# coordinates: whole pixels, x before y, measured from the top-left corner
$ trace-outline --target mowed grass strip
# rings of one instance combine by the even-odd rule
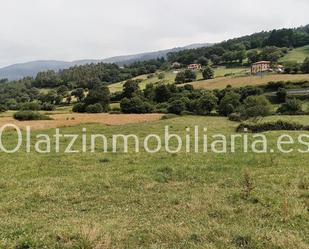
[[[32,152],[28,154],[23,151],[13,155],[1,153],[0,160],[2,167],[0,177],[0,248],[150,248],[268,248],[307,249],[309,244],[309,221],[308,212],[309,204],[308,187],[308,154],[244,154],[238,151],[242,145],[238,140],[235,153],[221,154],[188,153],[184,152],[172,155],[162,151],[158,154],[138,153],[131,151],[127,154],[119,152],[113,155],[109,144],[107,154],[103,154],[102,147],[98,142],[96,153],[58,154],[54,153],[43,155]],[[219,133],[228,135],[233,133],[238,124],[219,117],[203,117],[188,116],[140,124],[131,124],[120,126],[87,125],[87,130],[93,134],[105,134],[109,139],[114,134],[136,134],[142,138],[151,133],[157,134],[163,139],[164,126],[169,125],[171,133],[178,134],[184,138],[186,128],[195,126],[207,127],[209,136]],[[16,142],[15,134],[6,134],[2,138],[5,145],[14,146]],[[61,129],[64,134],[81,134],[82,126]],[[271,147],[275,144],[275,139],[280,133],[271,131],[268,135]],[[81,149],[81,138],[73,148]],[[68,141],[61,140],[60,148],[64,148]],[[32,146],[35,142],[36,131],[32,136]],[[54,135],[54,130],[46,131],[50,136]],[[289,132],[294,138],[299,132]],[[155,147],[155,142],[151,141],[150,145]]]
[[[303,63],[305,59],[305,58],[309,56],[309,45],[294,49],[288,52],[284,57],[280,59],[280,62],[293,61],[300,63]]]
[[[209,90],[218,89],[222,89],[230,85],[233,87],[255,86],[260,85],[267,84],[268,82],[275,81],[294,81],[309,80],[309,74],[286,75],[284,74],[272,74],[270,75],[264,75],[263,77],[259,76],[234,77],[227,77],[217,78],[209,80],[196,81],[191,83],[194,87],[194,88],[201,89],[211,89]]]

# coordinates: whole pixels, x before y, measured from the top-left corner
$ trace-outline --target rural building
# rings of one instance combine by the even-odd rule
[[[188,64],[188,69],[193,70],[195,70],[202,69],[202,68],[201,64],[190,64],[189,66]]]
[[[257,74],[257,73],[269,71],[271,67],[271,62],[269,61],[261,61],[257,62],[251,65],[251,74]]]
[[[177,62],[175,62],[172,64],[172,68],[177,69],[181,68],[181,64]]]

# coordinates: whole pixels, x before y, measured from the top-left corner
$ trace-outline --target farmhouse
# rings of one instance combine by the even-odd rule
[[[175,62],[172,64],[172,68],[177,69],[181,68],[181,64],[177,62]]]
[[[193,70],[195,70],[202,69],[202,68],[201,64],[190,64],[189,66],[188,64],[188,69]]]
[[[257,73],[269,71],[271,67],[271,62],[269,61],[261,61],[257,62],[251,65],[251,74],[257,74]]]

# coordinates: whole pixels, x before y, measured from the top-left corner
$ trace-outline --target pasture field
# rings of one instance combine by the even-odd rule
[[[96,124],[115,125],[121,125],[133,123],[140,123],[153,121],[158,120],[164,115],[162,114],[120,114],[122,115],[114,114],[109,114],[105,113],[99,114],[89,114],[69,113],[43,112],[50,116],[52,120],[23,121],[19,121],[14,119],[10,113],[6,116],[0,117],[0,127],[6,124],[13,124],[17,126],[21,129],[25,130],[27,126],[31,126],[32,129],[39,130],[52,128],[69,127],[84,124],[91,124],[98,123]]]
[[[271,81],[294,81],[309,80],[309,74],[285,75],[287,74],[267,74],[262,77],[260,76],[233,77],[229,77],[217,78],[209,80],[195,81],[188,84],[192,84],[195,88],[200,89],[211,89],[209,90],[218,89],[222,89],[230,85],[233,87],[253,86],[266,84]]]
[[[294,61],[299,63],[303,63],[304,59],[309,56],[309,45],[298,48],[294,49],[293,50],[288,52],[288,54],[284,56],[284,57],[280,59],[280,62],[290,61]]]
[[[168,71],[166,72],[161,72],[165,75],[164,79],[159,79],[158,77],[160,73],[160,72],[154,74],[152,78],[148,78],[147,75],[138,76],[138,77],[132,79],[139,79],[143,81],[140,83],[140,87],[143,91],[147,84],[155,84],[159,82],[162,82],[167,84],[171,84],[175,83],[175,79],[177,74],[172,71]],[[218,67],[214,69],[215,77],[216,78],[224,77],[226,75],[233,75],[233,77],[238,76],[245,76],[249,69],[247,68],[242,67],[228,68],[221,66],[223,67]],[[109,88],[112,93],[118,91],[122,91],[123,87],[124,82],[115,83],[110,85]],[[198,81],[203,79],[203,77],[201,71],[196,71],[197,75],[197,79]]]
[[[208,248],[307,249],[309,245],[309,174],[308,165],[309,155],[295,152],[288,154],[257,154],[240,152],[242,142],[237,142],[235,153],[219,154],[198,152],[169,154],[164,151],[154,154],[149,154],[142,150],[139,154],[130,150],[128,154],[120,152],[112,153],[109,143],[107,153],[103,153],[102,148],[98,143],[96,153],[84,153],[68,154],[52,152],[51,154],[26,153],[24,149],[13,155],[0,153],[1,170],[0,179],[0,248],[81,248],[85,249],[118,248]],[[184,138],[186,128],[196,126],[208,128],[208,136],[219,133],[227,135],[233,134],[238,124],[219,117],[184,116],[176,118],[145,123],[110,126],[99,124],[82,125],[60,129],[64,134],[80,134],[83,127],[93,134],[103,134],[110,138],[114,134],[136,134],[142,139],[151,133],[158,134],[163,140],[164,128],[168,124],[171,133],[178,134]],[[9,131],[3,135],[2,140],[7,147],[14,146],[16,142],[16,135]],[[279,132],[268,132],[269,145],[274,145]],[[42,130],[33,132],[31,144],[35,144],[35,137]],[[80,137],[73,148],[79,149],[81,145]],[[61,147],[67,146],[68,140],[61,140]],[[296,137],[300,132],[288,132],[291,136]],[[52,137],[54,130],[43,131]],[[304,116],[302,122],[308,122],[309,118]]]

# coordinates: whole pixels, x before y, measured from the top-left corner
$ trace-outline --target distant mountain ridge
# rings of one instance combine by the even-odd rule
[[[15,64],[6,67],[0,68],[0,79],[17,80],[28,76],[35,77],[38,72],[43,71],[49,70],[53,70],[57,71],[61,69],[66,69],[78,65],[83,65],[93,63],[97,63],[101,62],[108,63],[115,63],[121,66],[139,61],[149,60],[164,57],[166,57],[168,53],[173,52],[178,52],[184,50],[205,47],[211,46],[213,44],[205,43],[199,43],[197,44],[192,44],[187,46],[170,49],[131,55],[120,56],[112,57],[100,60],[93,60],[89,59],[83,60],[78,60],[70,62],[65,61],[53,60],[41,60],[23,63]]]

